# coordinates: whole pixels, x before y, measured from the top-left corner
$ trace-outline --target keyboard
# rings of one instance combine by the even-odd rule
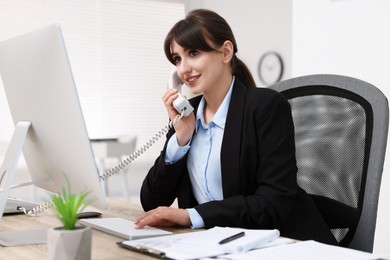
[[[136,229],[133,221],[121,218],[87,218],[85,219],[80,219],[79,222],[82,225],[105,232],[118,237],[128,240],[133,240],[137,239],[153,237],[158,236],[169,235],[173,233],[168,231],[157,228],[146,226],[141,229]]]

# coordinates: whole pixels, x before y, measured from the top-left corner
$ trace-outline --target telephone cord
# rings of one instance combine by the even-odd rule
[[[120,172],[136,159],[152,146],[154,144],[163,136],[168,133],[169,130],[183,117],[183,113],[180,115],[176,115],[176,116],[173,121],[170,121],[168,125],[163,127],[160,131],[159,131],[147,142],[140,148],[134,152],[115,166],[108,170],[106,172],[99,176],[102,182],[106,180],[113,175],[117,174]]]
[[[118,164],[99,176],[100,181],[105,181],[110,177],[120,172],[141,155],[160,139],[163,135],[167,134],[170,129],[183,117],[184,113],[183,111],[180,115],[175,115],[177,116],[159,131],[144,145],[136,151],[123,160]],[[53,202],[45,202],[27,211],[23,206],[19,210],[23,211],[25,215],[31,216],[35,216],[40,213],[53,206]]]
[[[20,207],[18,210],[22,211],[24,214],[32,217],[37,216],[37,214],[42,212],[46,210],[47,209],[51,208],[53,205],[53,203],[48,201],[47,201],[29,210],[23,207]]]

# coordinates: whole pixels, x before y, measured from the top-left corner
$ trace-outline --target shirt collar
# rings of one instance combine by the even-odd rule
[[[212,125],[216,125],[220,127],[222,129],[224,129],[228,110],[230,102],[233,87],[235,79],[234,75],[229,90],[224,99],[213,118],[210,122],[209,125],[206,125],[204,119],[204,112],[205,100],[203,96],[202,98],[197,109],[196,120],[196,132],[200,126],[204,127],[202,128],[207,128]]]

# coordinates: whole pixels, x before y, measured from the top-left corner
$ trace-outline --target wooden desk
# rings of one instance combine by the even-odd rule
[[[93,230],[92,241],[92,250],[91,259],[136,259],[156,259],[151,257],[130,251],[122,248],[115,243],[124,240],[122,239],[97,230]],[[52,210],[47,210],[35,217],[31,217],[24,215],[12,215],[4,216],[0,221],[0,232],[5,231],[52,227],[60,226],[60,223]],[[47,259],[47,244],[42,244],[40,245],[35,245],[12,247],[0,247],[0,259]],[[134,220],[137,216],[143,212],[142,208],[139,206],[127,203],[119,200],[108,198],[107,200],[108,208],[102,212],[102,217],[121,217],[127,219]],[[192,229],[186,228],[165,228],[168,230],[177,233],[187,232]]]

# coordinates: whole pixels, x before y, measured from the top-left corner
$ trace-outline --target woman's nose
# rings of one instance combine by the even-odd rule
[[[191,71],[191,67],[188,61],[184,59],[179,63],[181,64],[177,66],[177,72],[180,77],[183,78],[184,74],[185,74]]]

